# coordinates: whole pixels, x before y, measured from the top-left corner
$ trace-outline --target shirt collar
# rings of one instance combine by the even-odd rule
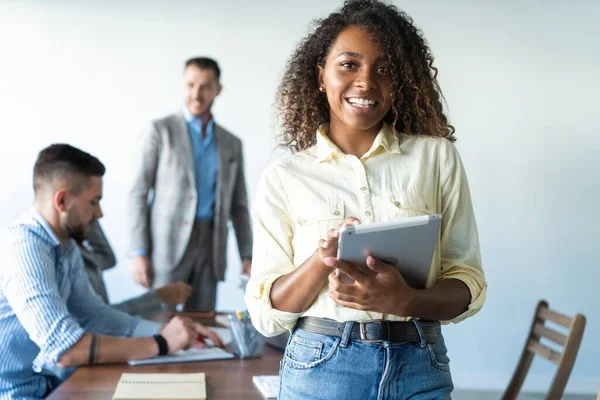
[[[387,123],[384,122],[374,141],[370,149],[364,154],[362,158],[367,158],[374,152],[381,147],[388,152],[397,154],[401,154],[399,140],[391,128]],[[320,125],[316,135],[317,137],[317,161],[320,163],[326,160],[330,157],[344,154],[330,139],[328,136],[329,128],[329,123],[325,123]]]
[[[187,124],[196,125],[199,129],[200,134],[203,128],[203,123],[201,119],[194,115],[190,113],[189,109],[184,106],[183,109],[183,113],[184,119]],[[206,139],[212,138],[214,130],[214,119],[211,114],[211,118],[208,122]]]
[[[61,242],[52,228],[44,217],[32,207],[30,211],[30,214],[33,219],[41,225],[41,226],[48,235],[51,242],[53,246],[60,246]]]

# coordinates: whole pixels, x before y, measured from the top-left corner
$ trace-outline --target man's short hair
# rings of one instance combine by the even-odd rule
[[[60,181],[68,184],[71,192],[76,194],[87,188],[88,179],[91,177],[102,177],[105,172],[105,167],[99,159],[79,149],[67,144],[53,144],[40,151],[34,167],[33,178],[33,187],[36,194],[45,187],[55,184]]]
[[[185,69],[191,65],[196,67],[200,69],[210,69],[214,70],[216,77],[217,81],[219,81],[221,72],[218,63],[214,60],[210,58],[204,57],[198,57],[189,59],[185,63]]]

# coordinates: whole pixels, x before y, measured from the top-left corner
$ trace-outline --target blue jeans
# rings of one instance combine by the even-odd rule
[[[333,399],[348,400],[354,399],[361,400],[397,400],[404,399],[419,400],[450,399],[453,386],[445,343],[441,335],[436,344],[414,343],[393,343],[389,342],[371,343],[349,339],[351,324],[347,322],[343,337],[328,336],[298,329],[290,336],[280,368],[281,386],[279,400],[329,400]]]

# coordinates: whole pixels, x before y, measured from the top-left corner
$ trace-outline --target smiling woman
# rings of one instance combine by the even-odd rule
[[[433,65],[434,59],[421,31],[417,29],[408,15],[392,6],[386,12],[380,7],[372,7],[372,13],[366,12],[365,4],[369,7],[370,1],[351,1],[346,3],[340,12],[332,14],[318,23],[313,33],[303,40],[289,61],[278,92],[278,107],[282,120],[284,142],[297,151],[303,150],[316,143],[315,133],[321,123],[329,121],[330,115],[329,108],[332,98],[330,94],[322,95],[332,88],[323,87],[322,75],[325,70],[337,70],[341,80],[359,72],[370,75],[391,98],[382,119],[399,132],[445,137],[454,142],[454,128],[449,125],[442,106],[442,93],[437,81],[437,70]],[[348,45],[364,38],[376,45],[364,55],[364,41],[352,51]],[[379,56],[366,60],[368,56]],[[355,100],[355,105],[363,100]]]
[[[484,303],[486,286],[480,260],[478,238],[468,186],[462,164],[453,144],[453,131],[442,111],[433,58],[421,35],[407,15],[377,0],[348,0],[342,9],[319,22],[315,31],[301,42],[289,63],[278,93],[285,143],[297,152],[271,165],[264,174],[254,204],[254,267],[245,298],[255,326],[268,337],[287,329],[292,331],[281,367],[281,399],[372,398],[401,399],[448,399],[453,388],[448,359],[439,320],[457,322],[477,312]],[[396,220],[416,213],[442,215],[442,227],[426,288],[412,288],[395,267],[371,256],[363,266],[336,259],[341,225]],[[342,280],[333,272],[336,268],[354,279]]]
[[[347,28],[340,33],[329,52],[324,66],[318,66],[318,74],[319,86],[326,95],[330,110],[330,139],[345,153],[359,157],[369,149],[381,126],[383,119],[392,106],[391,79],[383,52],[379,46],[374,46],[370,35],[361,26],[355,25]]]

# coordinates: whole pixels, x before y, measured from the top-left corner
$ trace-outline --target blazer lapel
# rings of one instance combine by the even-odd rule
[[[182,113],[178,113],[176,118],[177,124],[174,131],[176,141],[175,150],[181,157],[182,166],[185,170],[187,176],[192,187],[196,186],[192,144],[184,117]]]
[[[220,215],[222,201],[227,189],[227,185],[231,183],[229,181],[231,166],[233,159],[233,155],[230,147],[227,141],[227,137],[219,125],[215,124],[215,133],[214,131],[216,145],[218,154],[219,165],[217,177],[216,199],[215,210]]]

